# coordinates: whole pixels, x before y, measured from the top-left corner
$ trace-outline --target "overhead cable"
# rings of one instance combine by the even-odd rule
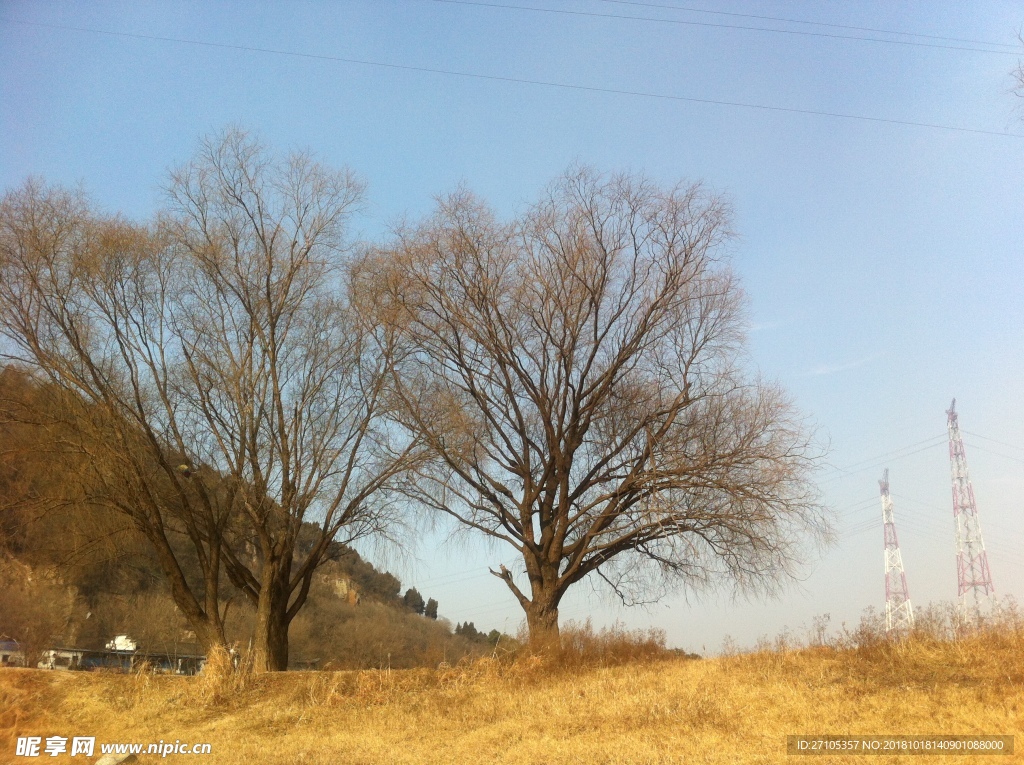
[[[431,0],[436,3],[563,15],[578,17],[591,17],[678,25],[686,26],[761,32],[820,38],[857,41],[916,47],[1009,55],[1020,55],[1018,50],[997,50],[959,45],[952,45],[851,35],[761,27],[755,26],[638,16],[563,9],[543,8],[502,3],[486,2],[479,0]]]
[[[600,2],[621,5],[672,10],[683,12],[739,18],[747,18],[768,21],[874,33],[905,36],[944,41],[1008,48],[1020,52],[1020,44],[1001,43],[983,40],[969,39],[897,30],[830,23],[788,18],[705,9],[647,2],[640,2],[636,0],[597,0]]]
[[[822,117],[941,130],[969,134],[1017,138],[1024,138],[1024,134],[1004,132],[942,124],[782,106],[674,95],[661,93],[521,78],[464,71],[418,66],[261,47],[231,44],[157,35],[113,31],[93,28],[0,18],[0,22],[134,39],[173,43],[228,50],[268,54],[404,71],[409,71],[488,81],[519,84],[567,90],[679,102],[731,107],[752,110]]]

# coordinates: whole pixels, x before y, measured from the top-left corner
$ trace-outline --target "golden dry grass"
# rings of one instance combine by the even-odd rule
[[[828,648],[771,651],[700,661],[669,659],[602,667],[558,666],[534,657],[510,661],[484,660],[451,669],[427,670],[297,673],[257,676],[214,667],[203,677],[130,676],[0,669],[0,761],[31,762],[13,756],[15,735],[95,735],[99,741],[199,741],[213,744],[212,757],[168,756],[167,762],[199,761],[230,765],[429,763],[763,763],[804,760],[785,756],[786,734],[1013,734],[1024,748],[1024,643],[1019,632],[946,642],[924,639],[843,650]],[[968,757],[882,757],[867,762],[956,763]],[[865,762],[861,757],[829,757],[827,762]],[[83,758],[44,758],[49,762],[84,762]],[[1020,755],[988,759],[1003,763],[1024,758]]]

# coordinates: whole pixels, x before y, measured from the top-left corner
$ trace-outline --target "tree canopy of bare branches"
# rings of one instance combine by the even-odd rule
[[[277,158],[245,134],[235,129],[203,142],[194,159],[171,174],[168,211],[147,228],[97,214],[81,195],[30,182],[0,202],[0,330],[14,349],[13,358],[63,389],[96,472],[103,480],[105,500],[131,516],[156,549],[176,601],[207,648],[223,643],[223,576],[257,607],[254,646],[265,669],[286,668],[288,625],[305,602],[314,571],[331,552],[333,543],[385,531],[393,519],[389,492],[418,457],[417,442],[390,425],[391,335],[362,315],[349,290],[347,222],[362,197],[362,184],[348,172],[328,170],[303,153]],[[167,536],[187,537],[199,557],[205,579],[200,591],[183,576]],[[299,530],[310,521],[320,528],[315,538],[298,549]]]
[[[697,185],[663,189],[638,176],[605,177],[581,168],[563,176],[538,203],[512,222],[500,222],[484,204],[465,191],[442,199],[432,218],[398,233],[394,242],[363,264],[377,279],[380,309],[401,332],[404,356],[395,381],[406,427],[429,446],[435,460],[420,469],[419,499],[470,529],[504,543],[521,555],[526,580],[503,566],[496,572],[525,610],[532,641],[542,644],[558,638],[558,605],[569,588],[591,574],[604,579],[625,602],[637,602],[680,584],[699,590],[729,581],[746,593],[770,589],[793,572],[806,541],[828,537],[828,520],[810,480],[816,449],[783,391],[743,372],[743,295],[721,252],[729,234],[729,206]]]

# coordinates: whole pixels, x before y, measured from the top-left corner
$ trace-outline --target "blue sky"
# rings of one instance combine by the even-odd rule
[[[576,160],[607,170],[637,170],[666,183],[697,178],[730,197],[736,212],[732,257],[749,296],[751,365],[785,386],[831,448],[820,486],[839,517],[837,545],[812,557],[805,578],[771,603],[732,602],[725,594],[694,602],[674,596],[648,609],[620,609],[586,584],[563,605],[563,617],[664,627],[672,644],[713,653],[727,634],[748,645],[787,626],[797,631],[817,614],[853,623],[865,607],[883,605],[882,540],[877,480],[888,465],[911,596],[917,604],[954,598],[956,583],[947,447],[944,411],[956,395],[996,589],[1024,599],[1024,326],[1024,109],[1010,92],[1024,10],[1017,2],[773,2],[653,0],[648,5],[600,0],[515,0],[487,5],[426,0],[344,0],[280,3],[8,2],[0,3],[0,188],[11,188],[30,175],[85,187],[103,207],[143,219],[157,209],[167,170],[190,156],[199,136],[232,124],[248,127],[279,149],[309,148],[328,164],[349,166],[368,181],[370,204],[357,225],[362,236],[376,237],[400,216],[424,214],[434,196],[464,182],[508,216],[530,201],[544,184]],[[439,533],[426,536],[412,554],[384,561],[406,582],[440,601],[443,617],[514,631],[521,617],[513,599],[485,568],[512,558],[469,540],[438,546]],[[423,69],[966,128],[973,132],[442,74]],[[769,28],[815,35],[730,28],[708,24]],[[915,32],[911,37],[839,27]]]

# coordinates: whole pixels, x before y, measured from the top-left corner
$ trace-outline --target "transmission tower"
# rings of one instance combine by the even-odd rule
[[[893,516],[893,504],[889,490],[889,472],[887,468],[883,475],[883,479],[879,481],[883,518],[886,602],[885,615],[887,632],[907,632],[914,627],[914,617]]]
[[[987,609],[994,605],[995,592],[985,549],[972,485],[970,481],[963,442],[960,432],[954,399],[947,413],[952,481],[953,511],[956,528],[959,611],[963,619],[972,614],[976,623],[980,620],[983,609]]]

